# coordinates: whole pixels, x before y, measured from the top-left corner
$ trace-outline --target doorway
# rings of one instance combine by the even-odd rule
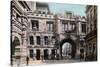
[[[40,60],[40,50],[38,48],[36,51],[36,59],[39,60]]]
[[[48,60],[48,50],[46,48],[44,51],[44,60]]]

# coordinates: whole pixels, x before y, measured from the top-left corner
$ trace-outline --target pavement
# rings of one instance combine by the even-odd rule
[[[79,60],[67,59],[69,60],[46,60],[42,63],[50,64],[49,63],[53,64],[60,63],[70,63],[79,62],[83,62]]]
[[[29,64],[27,65],[31,66],[38,65],[51,64],[56,64],[67,63],[71,63],[84,62],[84,60],[81,60],[81,61],[78,59],[69,59],[65,60],[41,60],[29,61]],[[15,64],[17,65],[13,65],[13,67],[23,67],[22,63],[21,65]],[[27,64],[23,65],[26,66],[26,65]]]
[[[67,60],[44,60],[31,62],[29,65],[36,65],[49,64],[54,64],[67,63],[73,63],[80,62],[84,62],[84,60],[80,60],[82,61],[75,59],[69,59]]]

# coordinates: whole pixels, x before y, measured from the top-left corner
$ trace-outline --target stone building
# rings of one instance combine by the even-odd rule
[[[16,64],[15,62],[20,62],[18,64],[21,63],[21,64],[25,64],[26,62],[25,63],[26,60],[25,59],[27,55],[27,36],[29,27],[28,24],[28,19],[26,13],[26,11],[30,11],[30,9],[26,2],[24,1],[20,1],[15,0],[11,1],[11,64]]]
[[[86,41],[86,46],[87,48],[86,47],[87,51],[87,60],[91,60],[89,61],[93,60],[97,60],[97,6],[95,5],[87,5],[86,8],[87,24],[86,29],[87,30]]]
[[[60,59],[58,60],[69,59],[78,59],[80,58],[80,54],[84,54],[84,58],[85,57],[86,49],[84,48],[85,46],[85,42],[84,38],[86,35],[86,18],[84,17],[73,15],[75,14],[69,11],[66,11],[64,16],[59,15],[51,13],[49,7],[48,3],[33,2],[29,1],[18,1],[14,0],[12,1],[11,2],[11,58],[12,64],[16,64],[16,61],[20,62],[22,64],[27,64],[27,62],[30,63],[34,63],[34,61],[39,61],[41,62],[45,60],[53,60]]]

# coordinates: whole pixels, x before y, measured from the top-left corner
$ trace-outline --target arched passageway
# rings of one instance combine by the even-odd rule
[[[69,42],[65,42],[62,46],[62,56],[66,58],[71,58],[72,46]]]
[[[60,43],[60,54],[62,59],[65,58],[75,58],[76,50],[76,44],[72,39],[68,38],[69,39],[63,39]]]
[[[15,48],[20,45],[20,39],[19,41],[18,37],[14,37],[14,41],[12,42],[11,43],[11,66],[13,63],[13,58],[20,59],[19,55],[18,57],[16,56],[15,58],[15,52],[19,52],[20,50],[20,48]]]
[[[14,40],[11,45],[11,54],[14,55],[16,54],[14,53],[18,50],[21,50],[18,48],[19,49],[15,48],[20,45],[20,42],[17,36],[16,38],[15,36]]]

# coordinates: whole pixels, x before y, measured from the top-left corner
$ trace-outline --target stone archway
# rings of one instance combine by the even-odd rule
[[[20,45],[20,41],[18,37],[15,36],[13,41],[11,42],[11,65],[13,65],[14,62],[15,62],[14,59],[18,59],[19,60],[20,59],[20,56],[17,56],[15,57],[15,52],[20,50],[20,48],[16,49],[16,47]],[[14,61],[14,62],[13,61]],[[19,62],[19,61],[18,62]]]
[[[11,45],[11,54],[14,55],[15,55],[15,50],[16,46],[19,46],[20,45],[20,41],[19,41],[18,37],[14,37],[14,40]]]
[[[61,59],[63,59],[62,52],[62,48],[65,43],[69,43],[71,48],[71,54],[70,52],[71,58],[75,58],[76,50],[76,43],[71,39],[70,38],[66,38],[66,39],[61,40],[60,45],[60,51]]]

